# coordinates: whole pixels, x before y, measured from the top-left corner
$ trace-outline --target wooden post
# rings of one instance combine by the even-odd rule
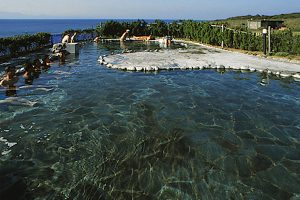
[[[268,54],[272,53],[271,52],[271,28],[272,27],[268,26]]]

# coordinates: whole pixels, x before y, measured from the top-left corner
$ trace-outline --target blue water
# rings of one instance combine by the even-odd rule
[[[61,33],[69,29],[83,29],[94,28],[102,22],[109,20],[107,19],[33,19],[9,19],[11,20],[4,19],[0,19],[0,37],[6,37],[25,34],[33,34],[39,32],[47,32],[52,34],[56,34]],[[135,21],[132,19],[118,19],[115,21],[127,21],[125,22]],[[144,20],[149,23],[155,20]],[[170,22],[174,20],[164,20],[166,22]]]
[[[120,43],[97,44],[87,43],[81,49],[78,57],[68,57],[65,64],[54,63],[48,72],[44,72],[30,87],[22,88],[24,80],[19,81],[18,99],[15,104],[2,101],[7,100],[2,89],[0,96],[0,193],[2,199],[198,199],[298,199],[300,194],[300,84],[290,79],[280,79],[270,76],[266,85],[261,85],[262,76],[258,73],[245,73],[230,71],[220,73],[213,70],[162,71],[158,73],[126,72],[109,69],[97,63],[98,56],[120,51]],[[127,48],[141,51],[148,47],[129,42]],[[21,98],[23,102],[37,102],[34,106],[19,105]],[[155,45],[150,48],[159,48]]]

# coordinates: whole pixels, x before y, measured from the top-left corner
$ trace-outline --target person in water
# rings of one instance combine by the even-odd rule
[[[42,61],[42,67],[46,72],[50,67],[51,61],[48,55],[45,55]]]
[[[39,78],[39,76],[41,73],[41,69],[42,65],[39,59],[35,59],[34,62],[33,66],[34,70],[33,72],[34,78]]]
[[[25,84],[32,85],[34,77],[34,70],[35,72],[33,65],[29,62],[27,62],[25,67],[25,71],[23,75],[23,76],[25,80]]]
[[[70,41],[70,34],[66,34],[63,38],[61,43],[69,43]]]
[[[5,87],[6,87],[6,96],[16,96],[16,88],[15,84],[17,83],[19,79],[16,75],[16,70],[14,66],[10,66],[5,69],[5,74],[4,78],[0,81],[0,86]]]
[[[74,43],[75,42],[75,38],[77,34],[77,32],[74,32],[74,33],[71,38],[70,43]]]
[[[61,50],[59,54],[58,52],[59,60],[60,64],[64,64],[65,62],[66,55],[66,51],[64,50],[63,50],[62,51]]]
[[[128,36],[130,31],[128,28],[122,35],[120,38],[120,41],[125,41],[127,36]]]
[[[98,43],[100,41],[100,37],[98,35],[94,40],[94,42]]]

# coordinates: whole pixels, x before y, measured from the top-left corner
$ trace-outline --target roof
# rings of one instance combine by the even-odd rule
[[[247,21],[256,22],[279,22],[283,23],[285,21],[281,20],[274,20],[270,19],[270,20],[265,19],[259,20],[254,20],[251,19]]]

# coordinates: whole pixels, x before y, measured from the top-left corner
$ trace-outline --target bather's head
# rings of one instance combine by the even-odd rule
[[[7,76],[11,78],[15,76],[16,70],[15,66],[9,66],[5,68],[5,72]]]

